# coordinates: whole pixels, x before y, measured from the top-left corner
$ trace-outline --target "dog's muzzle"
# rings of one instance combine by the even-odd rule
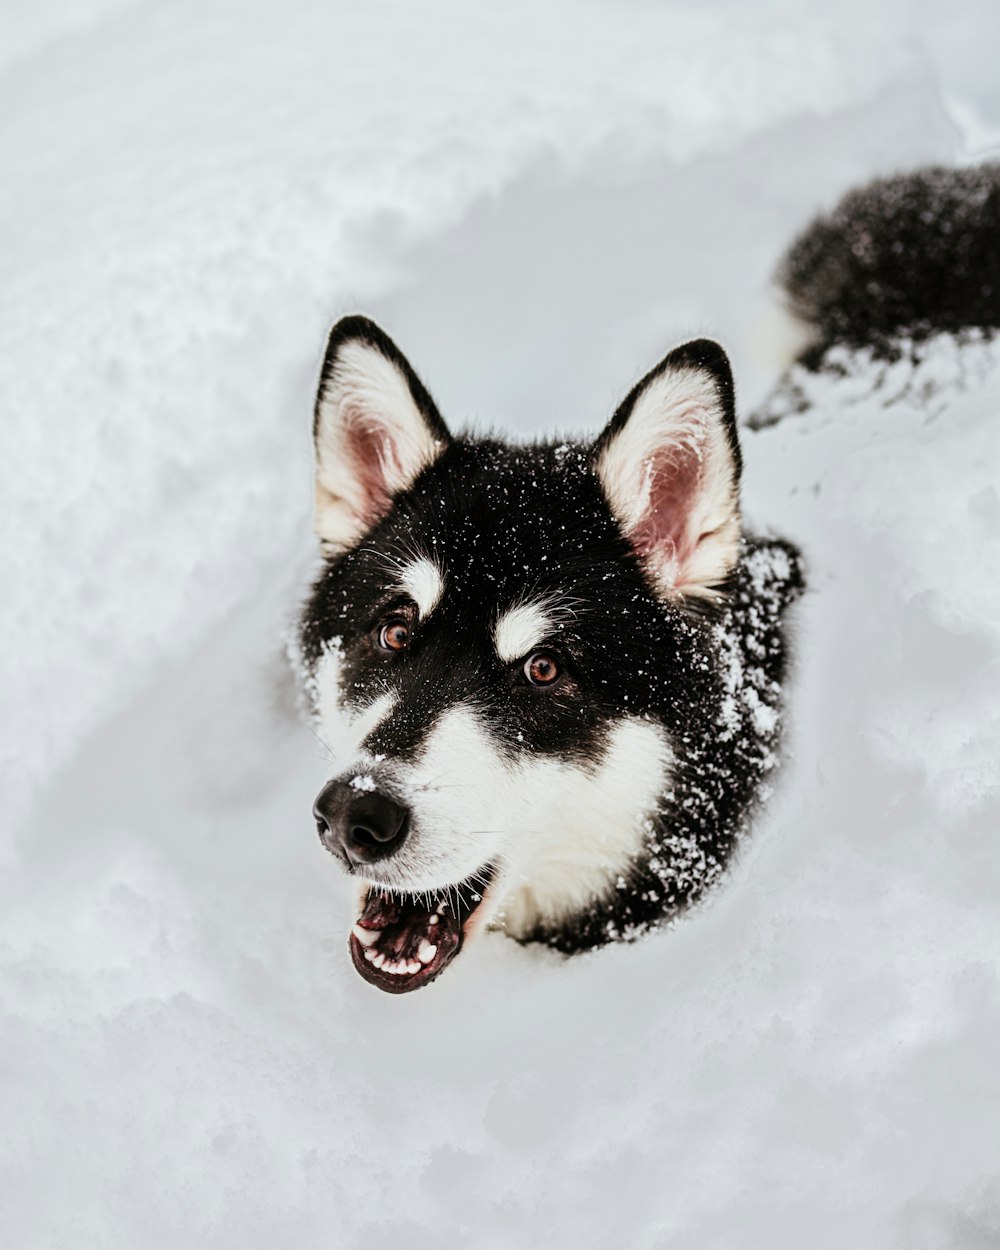
[[[316,799],[313,810],[321,840],[330,851],[343,860],[349,869],[388,858],[397,852],[406,839],[410,823],[410,810],[384,793],[374,789],[359,789],[351,782],[333,779],[325,786]]]
[[[362,879],[361,911],[349,937],[350,956],[356,970],[370,985],[393,994],[405,993],[429,984],[452,962],[475,927],[481,904],[495,877],[495,864],[487,861],[462,881],[446,880],[436,889],[413,892],[376,884],[387,872],[371,866],[390,859],[405,843],[411,828],[411,809],[378,788],[372,776],[360,774],[352,778],[330,780],[319,793],[313,809],[321,842],[349,871]]]

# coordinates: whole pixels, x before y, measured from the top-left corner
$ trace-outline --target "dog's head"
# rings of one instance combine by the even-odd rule
[[[451,436],[426,389],[389,337],[364,317],[340,321],[330,336],[315,412],[316,526],[326,560],[304,614],[300,638],[319,735],[335,759],[335,774],[316,799],[315,815],[322,842],[360,885],[360,915],[349,942],[360,974],[384,991],[404,992],[428,983],[452,960],[469,934],[489,921],[522,938],[559,925],[611,890],[641,851],[670,775],[677,739],[671,711],[699,663],[691,607],[717,596],[739,556],[739,459],[729,363],[719,345],[702,339],[677,348],[634,387],[596,443],[520,446]]]

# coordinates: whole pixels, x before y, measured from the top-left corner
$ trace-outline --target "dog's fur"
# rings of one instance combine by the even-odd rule
[[[787,666],[785,611],[803,588],[799,556],[789,543],[744,534],[739,513],[740,455],[731,372],[722,347],[701,339],[674,349],[632,389],[595,443],[514,444],[450,434],[423,384],[393,342],[374,323],[356,315],[339,321],[330,335],[315,411],[316,525],[325,561],[302,617],[299,646],[319,735],[335,757],[335,774],[315,808],[321,838],[361,884],[361,917],[350,938],[353,963],[370,982],[395,993],[432,981],[483,923],[569,953],[645,933],[699,898],[725,867],[778,759],[782,688]],[[782,278],[793,309],[813,330],[806,362],[819,368],[831,344],[865,342],[888,352],[900,334],[998,324],[1000,280],[996,242],[1000,181],[996,170],[932,172],[875,184],[811,227],[789,252]],[[921,240],[921,279],[900,257]],[[933,213],[930,248],[921,225]]]

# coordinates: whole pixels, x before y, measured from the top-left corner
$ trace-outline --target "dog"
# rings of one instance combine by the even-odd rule
[[[676,346],[632,388],[594,442],[541,441],[526,445],[450,433],[429,392],[394,342],[372,320],[356,315],[339,320],[329,337],[314,410],[315,522],[323,562],[302,614],[297,643],[311,715],[337,769],[315,800],[314,814],[321,842],[359,886],[358,917],[348,939],[352,964],[368,983],[391,994],[413,991],[435,981],[473,935],[487,927],[570,954],[639,937],[690,908],[724,872],[779,764],[789,610],[804,588],[801,555],[789,541],[745,533],[740,512],[741,457],[731,366],[721,345],[701,338]],[[800,361],[818,370],[837,344],[864,345],[889,356],[903,337],[994,323],[1000,306],[998,173],[931,170],[874,184],[813,224],[791,248],[780,275],[790,309],[808,330]]]

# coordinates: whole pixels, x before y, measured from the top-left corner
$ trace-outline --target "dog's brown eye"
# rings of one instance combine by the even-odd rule
[[[534,686],[548,686],[557,681],[561,674],[560,666],[554,657],[548,653],[538,652],[529,657],[525,662],[523,671],[528,681]]]
[[[400,618],[395,618],[386,622],[380,627],[378,635],[378,643],[381,648],[388,651],[400,651],[407,646],[410,638],[410,630],[406,621]]]

